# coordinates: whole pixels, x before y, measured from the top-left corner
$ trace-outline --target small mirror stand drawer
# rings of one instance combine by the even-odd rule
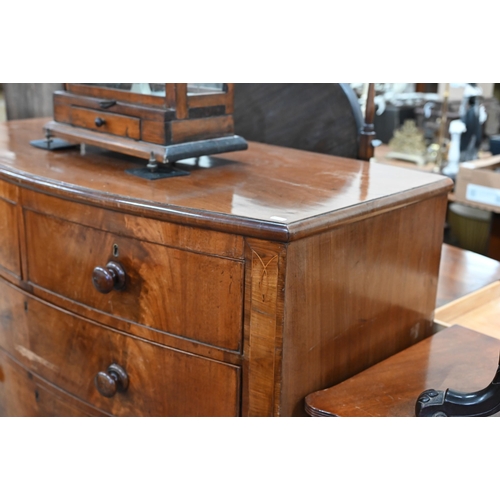
[[[70,123],[75,126],[81,127],[96,131],[133,139],[137,140],[141,140],[141,120],[137,118],[120,115],[73,106],[70,113]]]

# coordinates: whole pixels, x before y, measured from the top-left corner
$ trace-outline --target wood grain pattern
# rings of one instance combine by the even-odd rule
[[[161,123],[172,119],[176,116],[172,110],[159,108],[149,107],[129,103],[121,101],[116,101],[116,104],[107,109],[111,110],[116,114],[139,118],[149,121]],[[70,108],[74,106],[82,108],[91,109],[98,111],[106,111],[100,105],[105,99],[94,97],[89,97],[72,94],[62,91],[54,92],[54,111]],[[53,117],[58,121],[62,121],[55,116]]]
[[[311,392],[340,382],[391,355],[431,335],[444,219],[447,201],[446,196],[442,196],[352,224],[290,244],[287,254],[285,329],[287,334],[283,349],[282,415],[304,415],[302,399]],[[414,237],[425,233],[426,238]]]
[[[233,83],[227,83],[226,86],[226,113],[229,114],[233,114],[234,112],[234,100],[235,84]]]
[[[141,119],[141,137],[142,141],[148,142],[159,145],[171,143],[171,136],[170,123],[166,122],[160,122]]]
[[[247,244],[247,261],[251,269],[246,273],[247,279],[247,299],[245,323],[245,358],[244,362],[245,372],[244,384],[245,394],[243,402],[243,416],[280,416],[281,362],[281,354],[282,348],[284,295],[283,297],[284,277],[285,247],[281,245],[248,239]]]
[[[332,223],[349,223],[353,218],[405,206],[412,195],[416,200],[448,192],[452,185],[451,180],[439,176],[380,164],[368,165],[364,162],[253,143],[247,151],[231,153],[191,162],[179,162],[178,167],[189,170],[192,175],[150,182],[127,175],[124,170],[143,165],[142,161],[89,148],[84,157],[77,151],[49,152],[26,146],[30,140],[40,138],[45,120],[39,120],[0,123],[0,178],[67,199],[136,215],[239,235],[284,242],[302,238],[328,229]]]
[[[460,326],[453,326],[434,335],[345,381],[331,388],[313,393],[305,398],[306,411],[313,416],[378,417],[415,417],[415,402],[420,393],[427,389],[443,390],[450,388],[463,392],[470,392],[482,389],[491,382],[498,366],[498,355],[500,348],[500,341]]]
[[[433,314],[446,199],[451,182],[443,177],[382,165],[253,143],[248,151],[186,161],[177,165],[192,172],[189,177],[150,181],[131,177],[124,171],[137,165],[137,160],[89,147],[84,156],[77,151],[51,152],[29,147],[29,139],[40,138],[41,119],[0,125],[0,186],[17,194],[17,222],[23,266],[23,280],[0,281],[0,347],[24,367],[74,397],[109,414],[303,416],[303,399],[309,392],[329,386],[424,338],[429,332]],[[93,385],[93,377],[116,362],[130,374],[130,392],[116,394],[108,400],[99,395]],[[113,260],[122,265],[128,277],[124,290],[102,295],[92,286],[92,270]]]
[[[15,316],[0,315],[0,347],[9,352],[29,370],[73,395],[110,414],[124,416],[237,416],[239,412],[239,399],[240,371],[237,367],[156,345],[100,326],[54,308],[8,286],[10,293],[6,293],[6,285],[0,284],[0,312],[15,312]],[[131,381],[126,392],[117,394],[111,399],[100,396],[94,384],[94,377],[100,371],[105,370],[113,361],[125,368]]]
[[[478,290],[440,307],[435,312],[435,323],[444,327],[448,327],[455,323],[490,336],[500,339],[500,322],[499,318],[500,308],[500,281],[496,281]]]
[[[0,182],[0,273],[2,268],[8,272],[12,273],[17,278],[21,278],[21,265],[19,245],[18,218],[17,205],[14,200],[17,200],[17,188],[9,184]]]
[[[244,252],[243,238],[235,235],[206,230],[139,217],[115,211],[104,211],[86,204],[75,203],[51,196],[47,196],[30,190],[21,190],[22,206],[35,212],[58,217],[63,213],[65,220],[119,235],[134,238],[143,241],[191,251],[206,254],[243,260]]]
[[[0,417],[43,417],[60,416],[73,417],[106,416],[106,413],[100,411],[67,394],[29,371],[0,348]]]
[[[175,83],[176,95],[176,105],[175,103],[176,109],[176,118],[179,120],[185,120],[188,116],[187,90],[187,83]]]
[[[107,133],[138,140],[141,139],[141,123],[140,119],[108,113],[100,111],[89,110],[84,108],[72,107],[70,114],[70,123],[75,126],[87,128],[98,132]],[[102,126],[98,127],[94,121],[99,118],[104,122]]]
[[[188,252],[117,236],[110,233],[98,231],[59,219],[25,211],[29,281],[33,284],[115,316],[177,335],[186,337],[234,351],[241,350],[243,294],[243,265],[237,261]],[[95,266],[103,266],[112,259],[121,264],[127,275],[127,283],[124,289],[104,296],[96,291],[92,284],[92,276]],[[113,244],[118,246],[119,256],[113,257]],[[213,313],[214,308],[218,313],[216,318]]]
[[[207,118],[196,119],[177,121],[171,124],[172,143],[174,144],[205,139],[221,137],[234,134],[233,116],[227,115]]]
[[[5,279],[7,282],[32,295],[59,308],[95,322],[114,330],[119,330],[130,335],[178,350],[230,364],[241,365],[241,352],[231,351],[184,337],[174,335],[108,314],[104,312],[53,293],[25,282]]]
[[[228,101],[228,94],[220,92],[222,93],[218,93],[203,95],[188,95],[187,102],[189,108],[194,108],[210,106],[225,106]]]
[[[171,110],[175,110],[176,104],[176,90],[175,83],[166,83],[165,91],[166,95],[166,103],[167,107],[173,109]]]
[[[500,280],[500,262],[476,253],[445,244],[443,244],[438,284],[436,307],[439,307],[479,289],[495,281]]]

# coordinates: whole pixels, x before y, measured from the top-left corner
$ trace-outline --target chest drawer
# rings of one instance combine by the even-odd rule
[[[17,220],[17,207],[14,198],[16,188],[8,183],[0,182],[0,267],[14,274],[19,278],[21,274],[20,265],[19,238]]]
[[[70,121],[72,125],[82,127],[100,132],[106,133],[138,140],[141,138],[141,120],[138,118],[115,114],[78,107],[72,107],[70,113]]]
[[[11,354],[30,371],[90,405],[112,415],[123,416],[235,416],[239,415],[240,367],[211,360],[135,338],[101,326],[65,312],[22,292],[0,279],[0,347]],[[96,375],[100,383],[100,392],[96,386]],[[121,369],[127,382],[123,382],[122,374],[116,367]]]
[[[239,351],[242,334],[243,289],[243,262],[236,260],[182,250],[118,235],[27,210],[25,216],[29,280],[36,285],[114,316],[159,330],[233,351]],[[122,268],[124,273],[123,286],[119,289],[113,289],[113,282],[105,281],[109,261]],[[95,288],[103,282],[105,287],[111,283],[109,293],[102,293]]]
[[[68,417],[104,416],[107,415],[67,394],[30,372],[0,348],[0,416],[21,417],[33,417],[38,416],[47,417],[51,416]]]

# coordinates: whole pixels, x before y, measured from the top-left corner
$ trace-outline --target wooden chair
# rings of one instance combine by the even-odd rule
[[[374,86],[370,83],[367,106],[366,120],[364,120],[356,95],[348,84],[334,83],[325,83],[275,84],[251,83],[235,85],[235,133],[251,141],[339,156],[368,160],[373,154],[373,140],[375,136],[373,125],[375,108],[374,103]]]

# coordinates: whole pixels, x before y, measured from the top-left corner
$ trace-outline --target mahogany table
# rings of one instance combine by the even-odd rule
[[[500,279],[500,262],[476,253],[445,244],[442,247],[441,261],[439,273],[436,307],[439,307],[456,299],[479,289],[492,282]]]
[[[415,415],[415,403],[418,397],[424,390],[432,388],[442,390],[449,388],[463,392],[472,392],[486,387],[492,380],[498,365],[498,354],[500,350],[500,340],[459,326],[452,326],[393,356],[355,376],[331,388],[313,393],[306,397],[305,408],[309,415],[319,417],[341,416],[346,417],[410,417]]]

